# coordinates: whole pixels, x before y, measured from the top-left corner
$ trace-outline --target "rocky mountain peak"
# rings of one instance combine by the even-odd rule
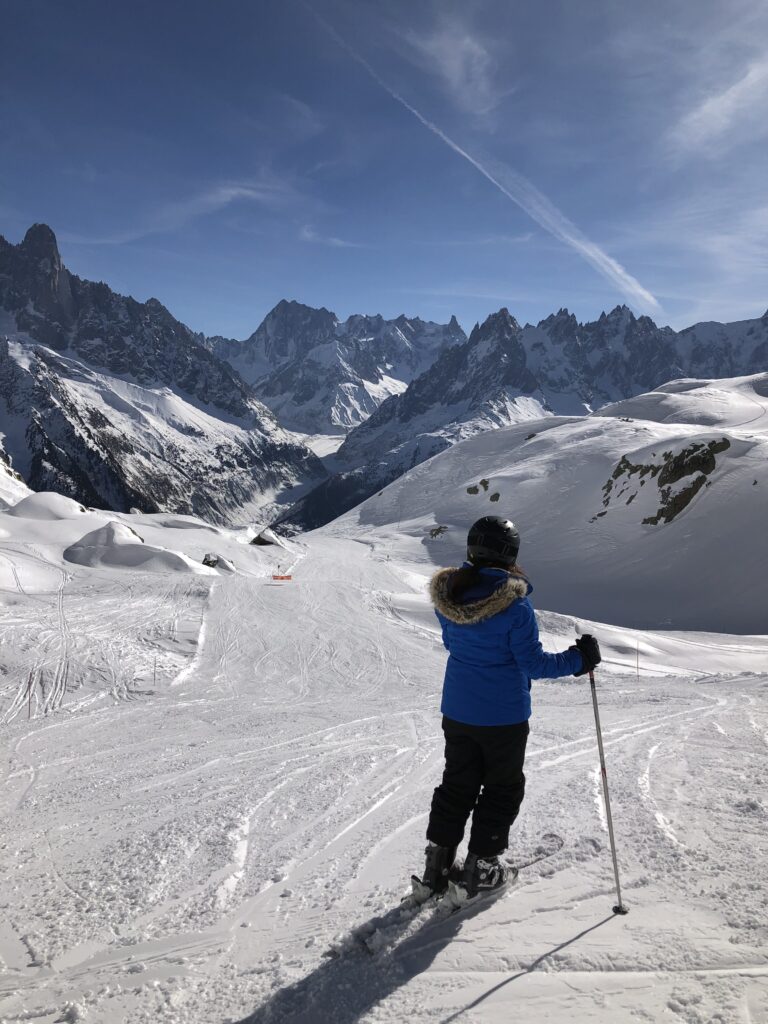
[[[281,299],[267,315],[263,322],[279,323],[286,326],[294,326],[298,324],[302,324],[323,322],[335,325],[338,320],[336,314],[324,307],[317,308],[309,306],[296,300]]]
[[[389,394],[396,393],[430,366],[444,349],[467,340],[455,316],[447,326],[402,314],[391,320],[380,314],[352,314],[342,322],[327,308],[316,309],[295,301],[281,300],[246,341],[208,337],[206,347],[229,362],[289,429],[310,433],[346,431],[366,419]]]
[[[404,333],[409,332],[413,332],[415,327],[419,326],[424,322],[418,317],[409,317],[404,313],[396,317],[392,322],[398,329]]]
[[[625,304],[620,304],[615,307],[607,314],[604,310],[597,321],[602,324],[607,324],[611,326],[617,325],[623,325],[636,319],[631,309]]]
[[[61,260],[55,234],[47,224],[36,223],[28,229],[20,245],[20,251],[30,259],[39,261],[48,260],[50,264],[50,269],[58,271],[61,267]]]
[[[483,323],[475,325],[469,339],[471,343],[476,343],[494,338],[500,340],[507,340],[518,335],[521,329],[519,324],[506,307],[502,307],[498,312],[489,315]]]
[[[9,453],[33,489],[61,491],[86,504],[121,510],[134,506],[204,514],[223,521],[242,514],[239,507],[266,500],[282,486],[323,475],[321,464],[309,450],[289,439],[241,379],[156,299],[143,303],[114,292],[106,285],[71,276],[61,262],[54,233],[46,225],[36,224],[16,246],[0,238],[0,310],[19,349],[0,342],[0,424],[6,416],[19,423]],[[173,392],[168,402],[158,400],[158,391]],[[207,415],[198,416],[201,403]]]
[[[271,366],[283,360],[293,358],[301,352],[329,340],[333,336],[338,319],[336,314],[323,307],[317,309],[294,300],[281,299],[267,315],[246,344],[255,344],[259,354]]]
[[[557,313],[550,314],[549,316],[538,323],[539,328],[548,332],[561,333],[568,330],[575,330],[578,326],[578,322],[575,315],[570,312],[567,308],[561,307]]]
[[[49,226],[37,223],[31,226],[19,245],[7,244],[0,246],[0,273],[5,279],[5,284],[0,289],[0,299],[5,308],[12,310],[23,309],[30,303],[38,313],[57,322],[61,331],[70,324],[73,311],[72,280],[67,270],[62,264],[55,235]],[[41,340],[52,341],[54,332],[45,332]]]

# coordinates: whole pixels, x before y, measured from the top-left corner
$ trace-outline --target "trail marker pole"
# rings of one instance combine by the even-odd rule
[[[617,904],[612,908],[614,914],[626,915],[629,909],[623,904],[621,896],[618,866],[609,796],[607,776],[601,730],[595,682],[594,673],[591,669],[589,675],[596,726],[601,771],[606,813],[615,877],[617,897]]]

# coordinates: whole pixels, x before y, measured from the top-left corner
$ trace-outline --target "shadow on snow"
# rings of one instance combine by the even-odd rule
[[[466,921],[484,909],[482,905],[438,922],[426,917],[423,928],[405,939],[371,957],[361,950],[347,952],[335,960],[325,960],[308,975],[274,993],[252,1013],[234,1024],[316,1024],[321,1021],[332,1021],[336,1024],[355,1024],[370,1010],[412,979],[427,970],[441,951],[450,944]],[[469,1004],[444,1019],[442,1024],[450,1024],[510,983],[536,971],[548,958],[613,919],[611,914],[544,953],[526,967],[506,978]]]

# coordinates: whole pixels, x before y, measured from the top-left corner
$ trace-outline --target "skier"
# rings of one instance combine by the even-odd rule
[[[459,568],[440,569],[431,580],[430,593],[448,653],[441,706],[445,748],[445,768],[441,784],[434,790],[427,832],[426,865],[423,879],[413,878],[414,890],[426,895],[446,891],[450,878],[459,883],[466,899],[504,886],[509,868],[498,856],[507,849],[510,828],[517,815],[524,795],[525,779],[523,767],[531,710],[531,679],[585,675],[602,660],[596,638],[584,634],[565,652],[550,655],[541,648],[535,614],[528,598],[533,588],[516,560],[521,540],[513,522],[494,516],[485,516],[473,524],[467,538],[467,561]],[[472,819],[467,858],[460,874],[455,862],[456,852],[471,814]]]

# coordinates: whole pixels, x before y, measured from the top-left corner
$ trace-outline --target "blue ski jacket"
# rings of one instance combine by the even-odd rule
[[[533,589],[528,581],[500,569],[482,568],[480,582],[457,599],[449,597],[449,581],[456,568],[438,570],[431,580],[430,594],[442,631],[443,642],[449,653],[444,682],[441,709],[444,715],[456,721],[471,725],[503,725],[521,723],[531,716],[531,680],[535,678],[557,678],[580,672],[583,667],[582,656],[575,647],[558,654],[545,653],[541,645],[534,610],[528,598]]]

